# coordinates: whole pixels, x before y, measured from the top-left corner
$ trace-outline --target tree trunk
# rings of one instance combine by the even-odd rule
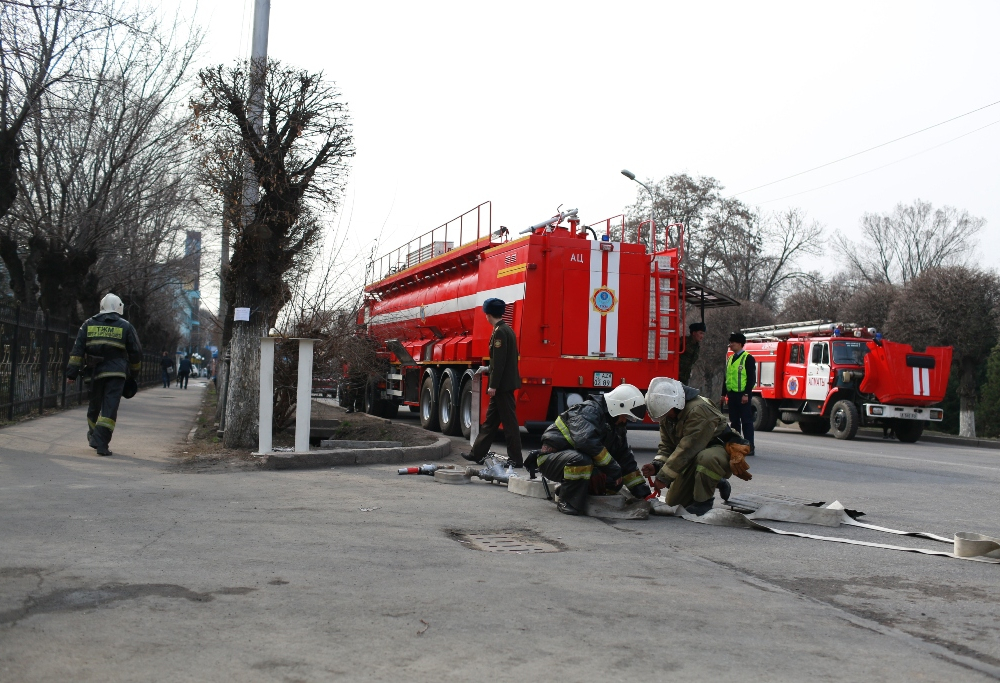
[[[230,344],[231,362],[227,403],[224,441],[226,448],[256,448],[258,441],[260,344],[267,331],[267,318],[261,311],[252,311],[249,322],[239,322],[234,325],[232,340]]]
[[[960,408],[960,437],[976,438],[975,417],[976,389],[975,375],[976,371],[976,365],[973,359],[963,358],[961,362],[961,376],[959,386]]]
[[[217,360],[216,377],[216,383],[218,395],[215,422],[221,427],[225,425],[223,420],[226,397],[226,383],[229,372],[225,361],[226,347],[220,348]]]

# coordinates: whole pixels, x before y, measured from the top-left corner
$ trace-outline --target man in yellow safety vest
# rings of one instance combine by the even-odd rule
[[[754,358],[743,349],[747,338],[740,332],[733,332],[729,339],[729,348],[732,353],[727,360],[726,367],[725,394],[728,404],[730,422],[732,429],[739,432],[750,444],[751,450],[749,455],[755,455],[752,404],[752,391],[756,384],[756,364]]]

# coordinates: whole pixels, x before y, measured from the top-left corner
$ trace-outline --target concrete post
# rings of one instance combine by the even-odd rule
[[[295,452],[308,452],[311,426],[312,375],[315,339],[298,338],[299,350],[296,408]]]
[[[259,388],[259,430],[258,454],[270,454],[272,450],[273,400],[273,384],[274,362],[275,338],[265,336],[261,341],[261,346]]]

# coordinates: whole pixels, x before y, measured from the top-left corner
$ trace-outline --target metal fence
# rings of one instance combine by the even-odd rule
[[[20,307],[0,304],[0,422],[8,422],[27,415],[81,404],[88,399],[85,382],[79,381],[72,385],[66,381],[64,373],[78,328],[61,319],[49,316],[42,311],[28,312]],[[136,378],[140,387],[160,382],[160,359],[153,353],[144,353],[141,370]]]

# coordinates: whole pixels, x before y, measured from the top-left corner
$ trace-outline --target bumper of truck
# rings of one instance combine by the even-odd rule
[[[932,407],[924,407],[902,406],[872,403],[863,404],[864,415],[869,418],[880,419],[900,419],[939,422],[943,419],[943,409]]]

